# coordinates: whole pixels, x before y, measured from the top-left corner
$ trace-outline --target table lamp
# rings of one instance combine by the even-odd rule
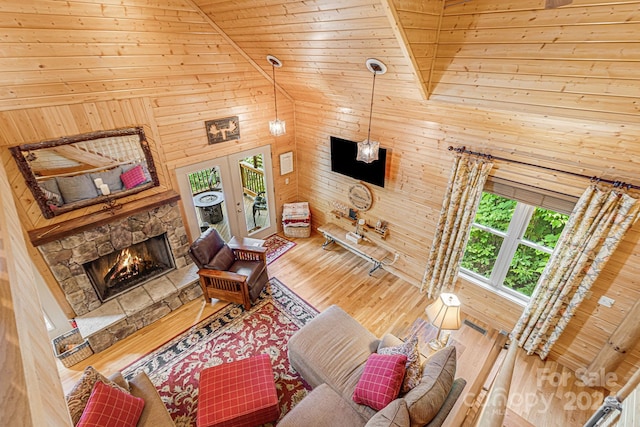
[[[449,293],[442,293],[436,300],[424,310],[430,323],[438,329],[438,331],[435,338],[429,342],[429,346],[434,350],[438,350],[446,346],[448,339],[448,334],[446,339],[440,339],[441,330],[455,330],[459,329],[461,325],[460,314],[460,302],[456,295]]]

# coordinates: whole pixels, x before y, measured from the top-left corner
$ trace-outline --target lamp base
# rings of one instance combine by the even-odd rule
[[[442,343],[440,340],[436,339],[432,339],[428,344],[431,349],[435,351],[439,350],[445,347],[446,344]]]

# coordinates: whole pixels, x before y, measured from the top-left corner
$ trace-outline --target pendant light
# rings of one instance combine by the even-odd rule
[[[278,67],[278,68],[282,67],[282,62],[277,58],[271,55],[267,55],[267,61],[271,64],[272,68],[274,94],[275,120],[269,122],[269,127],[271,135],[276,136],[282,135],[286,133],[286,126],[285,121],[278,119],[277,114],[277,94],[276,85],[275,68]]]
[[[379,142],[375,141],[371,141],[370,135],[371,131],[371,125],[373,105],[376,75],[381,74],[385,74],[387,70],[386,65],[379,60],[372,58],[366,60],[367,69],[373,73],[373,80],[371,100],[369,121],[367,137],[364,141],[358,142],[357,147],[357,155],[356,160],[366,163],[370,163],[378,159]]]

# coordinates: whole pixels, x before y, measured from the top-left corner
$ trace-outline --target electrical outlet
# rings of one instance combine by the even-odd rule
[[[615,300],[611,298],[605,296],[601,296],[599,300],[598,299],[598,304],[610,308],[614,304]]]

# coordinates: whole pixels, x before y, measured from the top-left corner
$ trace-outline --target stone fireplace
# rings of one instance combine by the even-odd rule
[[[143,284],[175,268],[173,259],[167,239],[166,232],[117,251],[112,252],[82,265],[100,300],[105,302],[127,291]]]
[[[198,297],[201,293],[198,282],[197,269],[188,255],[189,243],[177,202],[171,202],[132,215],[117,217],[111,222],[63,236],[38,246],[67,299],[77,315],[76,319],[81,335],[89,341],[94,351],[98,352],[137,330],[157,320],[181,305]]]

